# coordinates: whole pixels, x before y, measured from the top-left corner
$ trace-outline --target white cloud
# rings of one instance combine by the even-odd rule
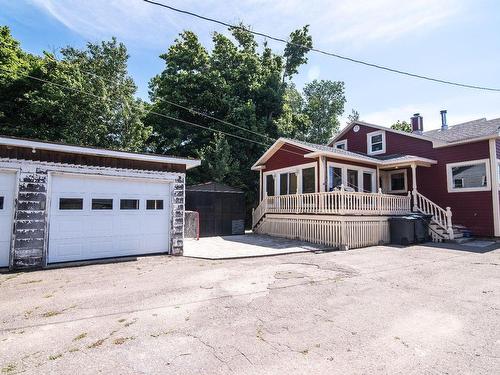
[[[309,81],[313,81],[314,80],[319,79],[320,75],[320,68],[318,65],[314,65],[310,67],[307,73],[307,77]]]
[[[411,1],[389,0],[345,0],[333,2],[328,0],[309,2],[298,0],[241,0],[237,2],[211,0],[202,2],[191,0],[175,0],[167,3],[232,23],[242,21],[253,26],[257,30],[285,37],[292,30],[305,24],[310,24],[314,40],[318,46],[333,43],[354,43],[358,45],[375,41],[387,41],[404,37],[407,33],[428,32],[441,25],[462,9],[462,0],[415,0]],[[128,42],[136,42],[146,46],[166,45],[165,38],[171,38],[184,29],[192,29],[203,34],[207,38],[212,30],[221,28],[215,25],[148,4],[138,0],[64,0],[32,0],[34,4],[41,8],[72,30],[88,38],[102,38],[114,35]]]

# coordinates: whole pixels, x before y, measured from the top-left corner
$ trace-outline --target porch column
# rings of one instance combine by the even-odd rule
[[[417,165],[414,163],[411,164],[412,176],[412,185],[413,205],[413,211],[416,212],[418,211],[417,202],[417,195],[416,197],[417,191],[417,182],[416,177],[417,179],[416,172]]]
[[[324,156],[320,156],[319,159],[319,192],[325,192],[326,190],[326,159]]]
[[[263,199],[263,172],[261,168],[259,171],[259,204]]]

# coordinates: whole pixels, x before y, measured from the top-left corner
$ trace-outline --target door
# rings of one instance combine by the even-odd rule
[[[113,257],[166,252],[170,251],[170,210],[171,184],[165,181],[127,178],[115,178],[84,175],[54,174],[51,180],[48,258],[49,263]]]
[[[0,171],[0,267],[9,267],[9,257],[11,245],[12,226],[13,222],[15,192],[16,184],[16,173],[12,172]]]

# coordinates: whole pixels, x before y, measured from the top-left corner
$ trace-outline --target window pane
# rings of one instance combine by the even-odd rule
[[[288,174],[284,173],[286,174],[280,174],[280,195],[284,195],[288,194]]]
[[[138,210],[139,208],[139,200],[133,199],[121,199],[120,202],[120,209],[123,210]]]
[[[274,196],[275,194],[274,180],[274,176],[272,175],[267,175],[266,178],[266,190],[267,196]]]
[[[156,200],[156,209],[159,210],[163,210],[163,200]]]
[[[4,208],[4,198],[2,195],[0,198],[0,210],[3,210]]]
[[[289,176],[289,194],[296,194],[297,192],[297,174],[295,173],[290,173]]]
[[[336,145],[337,150],[338,149],[342,149],[345,150],[345,143],[340,144]]]
[[[302,170],[302,192],[305,193],[311,193],[315,192],[315,169],[316,168],[312,167],[311,168],[307,168]]]
[[[62,210],[82,210],[83,208],[83,198],[60,198],[59,203],[59,209]]]
[[[384,145],[380,142],[381,143],[372,143],[372,151],[378,151],[382,150],[382,146]]]
[[[332,191],[336,189],[334,188],[340,188],[342,184],[342,169],[337,167],[329,167],[329,189],[327,190]]]
[[[457,167],[452,167],[452,176],[454,184],[454,188],[460,189],[461,188],[470,188],[483,187],[487,185],[486,170],[486,163],[480,163],[482,164],[469,165]]]
[[[155,200],[147,200],[146,203],[146,209],[149,210],[154,210],[156,206]]]
[[[349,170],[348,168],[347,173],[347,186],[355,190],[355,191],[359,191],[358,172],[357,170]]]
[[[372,173],[368,173],[364,172],[363,175],[363,191],[366,192],[373,192],[372,179]]]
[[[92,210],[112,210],[113,208],[113,200],[111,199],[92,199]]]
[[[391,177],[391,191],[404,191],[405,189],[405,175],[402,171],[401,173],[392,174]]]

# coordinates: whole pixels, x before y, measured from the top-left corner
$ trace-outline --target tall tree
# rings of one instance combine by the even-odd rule
[[[134,151],[143,149],[145,140],[149,137],[151,129],[143,124],[144,104],[135,98],[136,86],[127,73],[127,52],[125,46],[114,39],[98,44],[88,43],[86,48],[81,50],[69,47],[60,50],[61,60],[57,60],[54,54],[45,53],[43,57],[36,57],[22,52],[18,43],[13,41],[8,30],[2,28],[0,34],[2,64],[14,70],[16,74],[0,75],[0,134],[17,136]],[[40,80],[28,79],[27,74]]]
[[[285,64],[285,68],[283,76],[283,81],[287,78],[291,78],[294,74],[298,73],[298,68],[302,65],[306,64],[308,60],[307,57],[307,52],[313,47],[312,38],[309,33],[309,25],[305,25],[302,29],[295,30],[290,34],[289,41],[286,46],[284,52]]]
[[[348,115],[348,123],[350,123],[359,120],[360,114],[359,116],[359,112],[354,109],[352,109],[351,114]]]
[[[338,129],[340,125],[339,120],[339,116],[343,114],[344,106],[346,101],[344,93],[344,83],[339,81],[319,80],[315,80],[305,85],[304,94],[306,103],[304,111],[310,120],[311,124],[306,134],[306,140],[316,143],[322,144],[326,144],[332,136]]]
[[[411,133],[412,131],[412,129],[411,124],[405,121],[402,121],[398,120],[397,122],[392,125],[391,126],[392,129]]]

